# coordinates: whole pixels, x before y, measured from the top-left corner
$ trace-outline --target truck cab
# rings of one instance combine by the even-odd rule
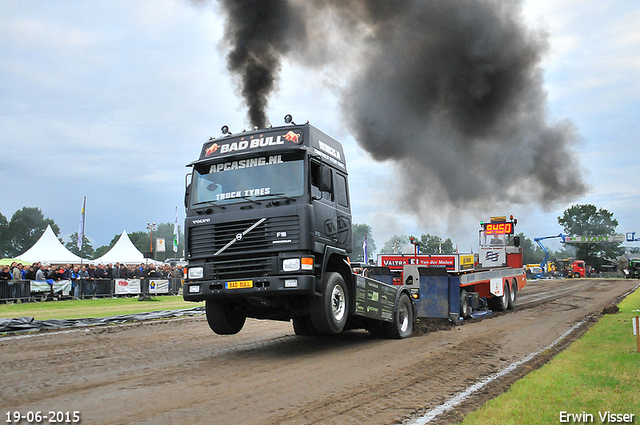
[[[352,278],[347,257],[352,248],[352,225],[347,168],[342,145],[308,123],[303,125],[291,125],[231,134],[224,128],[222,138],[208,140],[202,147],[199,159],[189,164],[191,171],[187,177],[185,196],[186,217],[185,224],[186,259],[188,264],[184,287],[184,299],[188,301],[206,301],[207,318],[214,332],[222,334],[235,334],[242,328],[247,317],[282,320],[309,318],[312,300],[325,291],[324,278],[328,273],[335,273],[343,283],[333,300],[339,304],[347,302],[347,282]]]

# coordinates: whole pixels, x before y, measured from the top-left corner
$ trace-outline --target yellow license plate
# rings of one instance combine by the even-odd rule
[[[251,280],[248,280],[244,281],[234,281],[226,282],[226,289],[235,289],[248,288],[252,288],[253,286],[253,281]]]

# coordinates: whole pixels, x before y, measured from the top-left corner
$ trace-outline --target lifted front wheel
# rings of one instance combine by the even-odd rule
[[[243,327],[245,323],[246,317],[235,309],[233,304],[227,300],[207,299],[205,306],[205,310],[208,323],[213,332],[220,335],[228,335],[237,334]]]

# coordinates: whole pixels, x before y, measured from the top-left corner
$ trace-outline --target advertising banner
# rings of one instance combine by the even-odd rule
[[[161,280],[151,279],[149,281],[149,293],[153,294],[168,293],[169,291],[169,281],[165,279]]]
[[[140,279],[115,279],[115,295],[125,295],[129,294],[136,295],[140,293]]]

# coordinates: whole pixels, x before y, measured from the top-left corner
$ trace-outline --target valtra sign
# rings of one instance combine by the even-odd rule
[[[378,265],[388,267],[392,270],[402,270],[405,265],[415,265],[431,267],[444,267],[449,271],[454,272],[458,272],[466,270],[473,269],[474,261],[473,254],[420,254],[416,255],[406,254],[378,254]]]

